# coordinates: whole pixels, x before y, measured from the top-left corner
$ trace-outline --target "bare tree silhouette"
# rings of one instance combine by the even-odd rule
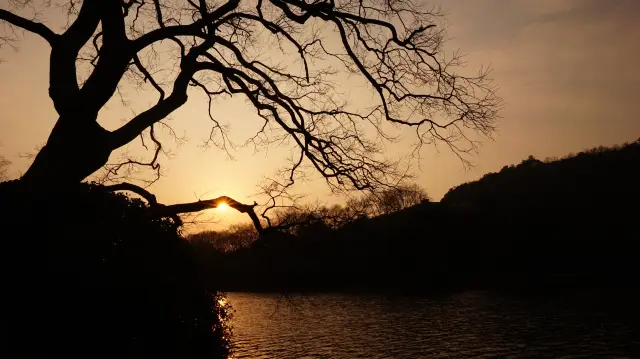
[[[180,1],[171,0],[71,1],[55,4],[50,1],[9,0],[7,9],[0,9],[0,21],[5,23],[1,44],[16,46],[20,29],[40,36],[50,44],[50,97],[59,117],[47,141],[21,180],[29,185],[47,190],[79,182],[105,166],[110,175],[134,166],[148,166],[159,172],[158,158],[163,148],[154,131],[167,116],[186,103],[192,91],[200,91],[208,97],[212,127],[209,144],[225,150],[231,146],[226,129],[213,117],[215,99],[239,95],[249,101],[263,122],[261,128],[246,144],[261,149],[275,143],[290,142],[297,150],[283,173],[290,183],[303,166],[309,166],[321,174],[332,189],[377,189],[395,185],[406,173],[401,161],[385,158],[382,145],[394,139],[387,123],[415,129],[415,146],[443,143],[463,159],[465,154],[476,149],[476,134],[491,136],[501,103],[485,69],[472,76],[457,73],[464,64],[459,54],[447,55],[443,49],[445,29],[438,25],[442,15],[438,9],[425,7],[405,0],[336,1],[332,0]],[[105,130],[97,121],[98,113],[126,81],[135,85],[156,89],[158,102],[113,131]],[[148,162],[132,159],[107,166],[110,153],[137,139],[150,139],[155,147],[152,159]],[[363,82],[374,97],[368,106],[349,103],[349,96],[342,93],[338,80],[345,77]],[[39,20],[40,9],[60,5],[68,13],[68,25],[62,33],[56,33]],[[81,67],[89,72],[85,80],[78,77]]]
[[[8,167],[11,163],[11,161],[7,160],[4,156],[0,156],[0,181],[3,181],[8,179],[7,175],[8,171]]]
[[[371,194],[362,199],[369,202],[370,210],[370,215],[379,215],[392,213],[419,204],[423,201],[429,201],[429,197],[427,193],[423,188],[416,184],[410,184],[406,185],[401,185],[394,188],[385,189],[379,193]]]

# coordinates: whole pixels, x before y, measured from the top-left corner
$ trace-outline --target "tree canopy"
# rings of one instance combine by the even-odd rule
[[[460,156],[475,149],[475,132],[488,137],[494,130],[500,102],[485,70],[469,75],[459,71],[464,64],[459,53],[447,54],[443,48],[445,37],[441,11],[405,0],[319,1],[283,0],[229,1],[189,0],[63,1],[9,0],[7,8],[0,10],[0,21],[5,23],[2,44],[15,45],[19,28],[38,35],[50,44],[50,95],[59,118],[49,138],[23,179],[39,183],[42,173],[57,173],[46,182],[55,184],[78,182],[105,166],[111,152],[139,138],[155,145],[151,161],[145,162],[132,159],[106,167],[108,174],[116,176],[132,166],[147,165],[158,171],[162,145],[153,131],[170,114],[185,103],[194,91],[202,91],[210,100],[211,144],[227,150],[230,145],[226,129],[216,120],[214,103],[220,98],[242,95],[254,108],[263,125],[246,144],[262,149],[274,144],[288,143],[297,149],[284,174],[291,183],[302,166],[317,170],[332,188],[374,189],[394,184],[406,174],[400,161],[388,158],[383,153],[384,142],[395,139],[386,124],[404,125],[415,129],[416,150],[425,144],[444,143]],[[98,112],[120,87],[126,83],[154,89],[158,96],[156,104],[141,112],[113,131],[107,131],[97,123]],[[68,25],[58,34],[39,19],[44,7],[63,9],[68,17]],[[353,103],[342,91],[348,76],[350,82],[361,81],[373,97],[368,104]]]
[[[461,156],[475,149],[477,136],[491,136],[501,102],[484,69],[474,75],[458,71],[463,63],[459,54],[447,55],[443,49],[445,34],[440,11],[405,0],[243,0],[6,0],[0,10],[0,46],[18,46],[22,32],[39,35],[49,46],[49,94],[58,117],[46,142],[20,180],[0,185],[0,209],[10,213],[8,238],[19,238],[34,221],[24,214],[35,213],[44,217],[29,235],[39,246],[23,239],[11,241],[5,262],[11,315],[8,322],[15,350],[66,353],[83,343],[115,352],[144,353],[169,349],[209,352],[206,357],[222,357],[228,350],[220,314],[226,313],[207,284],[185,279],[195,275],[188,249],[180,250],[178,213],[220,205],[221,201],[249,214],[258,230],[262,226],[252,206],[224,198],[165,206],[141,186],[122,182],[130,169],[144,165],[160,173],[160,158],[165,149],[156,132],[165,119],[199,92],[209,99],[210,144],[226,151],[232,146],[228,132],[216,115],[216,102],[234,96],[247,100],[261,124],[245,144],[259,150],[278,144],[292,147],[290,162],[267,189],[271,199],[284,195],[303,169],[310,168],[323,176],[331,189],[381,190],[396,187],[407,174],[405,158],[388,158],[384,145],[396,139],[392,126],[414,129],[416,152],[425,144],[443,143]],[[110,131],[98,122],[99,113],[124,85],[156,92],[157,101]],[[151,153],[150,161],[130,157],[119,163],[108,163],[113,152],[139,139]],[[100,169],[116,184],[96,188],[80,183]],[[44,20],[59,11],[68,23],[59,31]],[[42,317],[46,323],[69,323],[70,331],[41,331]],[[149,203],[126,200],[110,192],[135,191]],[[363,102],[349,96],[349,84],[372,98]],[[44,293],[55,293],[43,307],[40,283],[45,283]],[[35,339],[46,344],[35,349],[26,344]],[[187,268],[177,276],[172,269]],[[35,268],[19,270],[32,262]]]
[[[8,168],[11,163],[11,162],[4,157],[5,156],[0,156],[0,181],[5,181],[8,177]]]

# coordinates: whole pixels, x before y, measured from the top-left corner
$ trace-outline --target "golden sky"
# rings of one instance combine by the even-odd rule
[[[518,163],[530,154],[540,158],[563,155],[599,145],[612,145],[640,138],[640,71],[637,66],[640,52],[640,0],[450,0],[429,3],[442,6],[447,13],[450,40],[447,44],[447,50],[459,49],[464,53],[470,70],[489,64],[505,104],[494,140],[486,140],[474,160],[475,168],[466,170],[458,160],[443,148],[439,153],[432,149],[423,153],[416,180],[438,201],[451,186],[476,179],[507,164]],[[204,150],[199,146],[209,133],[205,101],[192,95],[188,104],[173,114],[171,123],[180,134],[184,133],[189,140],[181,146],[170,146],[175,156],[162,160],[164,177],[150,188],[162,202],[167,204],[228,195],[244,202],[252,202],[257,183],[276,169],[289,154],[286,148],[275,148],[267,152],[254,153],[252,149],[233,151],[234,161],[216,149]],[[36,36],[24,34],[18,52],[7,48],[0,50],[0,153],[14,162],[12,170],[14,178],[27,168],[29,161],[19,156],[44,143],[57,117],[48,95],[48,45]],[[218,102],[216,110],[220,121],[230,125],[232,138],[241,143],[261,123],[240,98]],[[123,106],[115,97],[100,115],[100,123],[111,129],[132,116],[132,109]],[[341,198],[329,196],[322,182],[314,177],[305,182],[303,188],[311,201],[317,198],[330,203],[341,203]],[[131,89],[126,93],[140,104],[153,104],[154,98]],[[244,218],[227,211],[216,216],[224,223],[232,223]],[[54,30],[58,30],[60,19],[47,19]],[[7,8],[5,0],[0,0],[0,7]]]

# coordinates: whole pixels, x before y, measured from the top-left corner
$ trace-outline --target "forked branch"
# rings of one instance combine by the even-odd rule
[[[158,154],[164,149],[153,135],[153,127],[187,102],[194,87],[203,91],[209,102],[208,115],[213,125],[207,142],[227,151],[229,140],[226,129],[218,120],[224,112],[212,107],[223,97],[240,97],[255,110],[253,117],[261,126],[246,142],[261,151],[272,146],[288,146],[294,160],[283,175],[291,179],[299,172],[314,170],[323,177],[331,190],[384,190],[395,187],[409,174],[414,156],[388,157],[387,145],[399,139],[402,134],[396,127],[412,128],[414,143],[408,152],[419,158],[422,146],[443,143],[465,163],[467,155],[476,151],[479,139],[492,136],[502,103],[487,71],[472,73],[463,70],[464,58],[456,52],[449,56],[443,49],[446,34],[441,11],[410,0],[262,0],[254,1],[226,0],[216,1],[194,0],[128,0],[120,1],[86,0],[66,2],[74,20],[63,34],[56,35],[43,25],[5,10],[0,10],[0,20],[38,34],[52,43],[50,95],[62,120],[71,127],[72,137],[84,135],[85,122],[97,121],[99,111],[118,90],[123,78],[159,93],[158,102],[143,110],[117,129],[99,132],[104,138],[101,159],[139,138],[148,130],[156,146],[151,162],[130,159],[113,167],[115,172],[123,166],[148,166],[159,171]],[[76,80],[78,51],[88,47],[90,71],[84,82]],[[163,211],[197,211],[214,206],[216,202],[201,201],[179,207],[163,206]],[[35,0],[8,0],[18,11]],[[86,175],[105,164],[87,166]],[[354,97],[347,94],[355,89],[363,93]],[[235,206],[239,210],[251,214],[247,207]]]
[[[58,35],[56,34],[44,24],[21,17],[6,10],[0,8],[0,20],[4,20],[8,22],[13,25],[40,36],[48,42],[48,43],[53,44],[56,39]]]
[[[225,204],[241,213],[247,213],[252,221],[257,232],[261,235],[264,233],[264,229],[257,216],[254,209],[257,205],[257,203],[250,205],[241,203],[227,196],[221,196],[213,199],[201,200],[195,202],[166,205],[157,202],[156,196],[139,186],[127,182],[106,186],[106,188],[112,191],[127,191],[132,192],[142,197],[148,202],[150,209],[150,216],[158,218],[168,217],[176,219],[178,214],[187,213],[199,212],[207,209],[216,208],[223,204]]]

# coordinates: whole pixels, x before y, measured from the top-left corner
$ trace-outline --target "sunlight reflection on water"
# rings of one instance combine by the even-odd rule
[[[604,298],[595,293],[531,297],[504,296],[483,292],[474,292],[435,298],[386,297],[371,295],[344,295],[338,294],[295,296],[288,299],[276,294],[229,293],[228,299],[236,312],[233,318],[235,358],[481,358],[526,358],[557,357],[640,358],[640,317],[634,304],[640,296],[618,296],[614,299]]]

